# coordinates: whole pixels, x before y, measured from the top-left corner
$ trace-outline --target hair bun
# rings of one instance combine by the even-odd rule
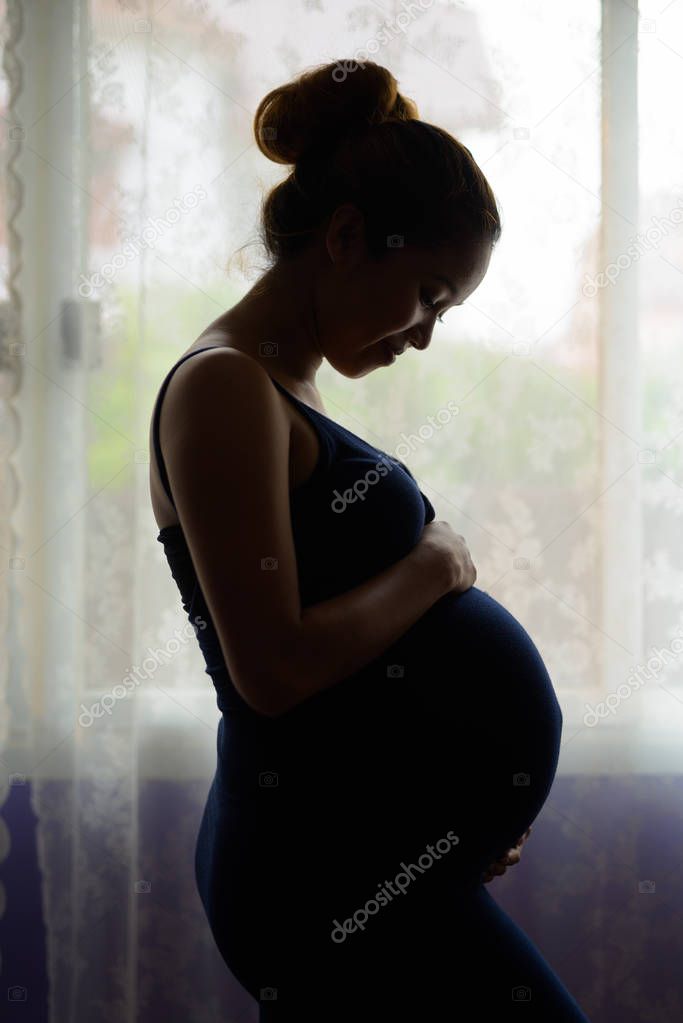
[[[260,151],[269,159],[282,164],[296,164],[305,154],[330,145],[343,137],[389,120],[409,120],[418,118],[418,109],[414,102],[399,93],[396,79],[388,69],[371,61],[360,62],[340,60],[305,71],[290,82],[271,90],[259,103],[253,122],[255,138]]]

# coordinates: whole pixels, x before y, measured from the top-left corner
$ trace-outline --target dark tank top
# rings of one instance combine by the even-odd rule
[[[290,493],[290,509],[302,608],[331,598],[357,586],[407,555],[416,546],[426,523],[435,519],[434,509],[405,464],[299,400],[271,376],[273,384],[315,428],[321,451],[312,475]],[[157,539],[162,545],[188,619],[192,623],[206,666],[216,690],[218,707],[223,714],[268,721],[249,707],[232,682],[181,526],[174,524],[160,529]],[[159,473],[166,493],[175,508],[159,440],[159,420],[162,400],[173,372],[186,359],[215,345],[189,352],[170,369],[160,388],[153,415],[153,440]],[[235,486],[234,500],[239,501],[239,486]],[[220,473],[220,458],[216,459],[216,471]]]

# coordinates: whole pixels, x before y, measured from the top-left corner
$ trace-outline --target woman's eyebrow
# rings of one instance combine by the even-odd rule
[[[455,288],[451,281],[444,276],[439,274],[433,273],[432,276],[446,284],[454,297],[455,295]]]
[[[445,283],[451,292],[453,299],[455,296],[455,288],[451,281],[443,275],[434,273],[431,275],[436,279],[437,279]],[[462,301],[452,304],[457,305],[462,305],[464,300],[460,300]]]

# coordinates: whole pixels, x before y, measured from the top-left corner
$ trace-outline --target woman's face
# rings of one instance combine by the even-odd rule
[[[379,263],[370,259],[365,245],[362,217],[348,205],[336,211],[328,229],[326,241],[333,267],[324,289],[321,317],[322,354],[337,371],[348,377],[357,378],[393,362],[390,349],[400,351],[411,346],[421,350],[429,345],[436,318],[453,305],[461,305],[478,287],[487,271],[491,255],[489,244],[422,249],[401,246],[399,236],[388,239],[386,255]]]

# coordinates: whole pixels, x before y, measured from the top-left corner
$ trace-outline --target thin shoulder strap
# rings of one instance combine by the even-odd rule
[[[185,360],[201,352],[222,346],[213,345],[191,351],[181,358],[169,371],[162,384],[157,399],[153,419],[153,441],[156,459],[162,484],[166,493],[175,510],[176,507],[171,492],[167,473],[161,449],[159,431],[160,414],[162,401],[173,373]]]

